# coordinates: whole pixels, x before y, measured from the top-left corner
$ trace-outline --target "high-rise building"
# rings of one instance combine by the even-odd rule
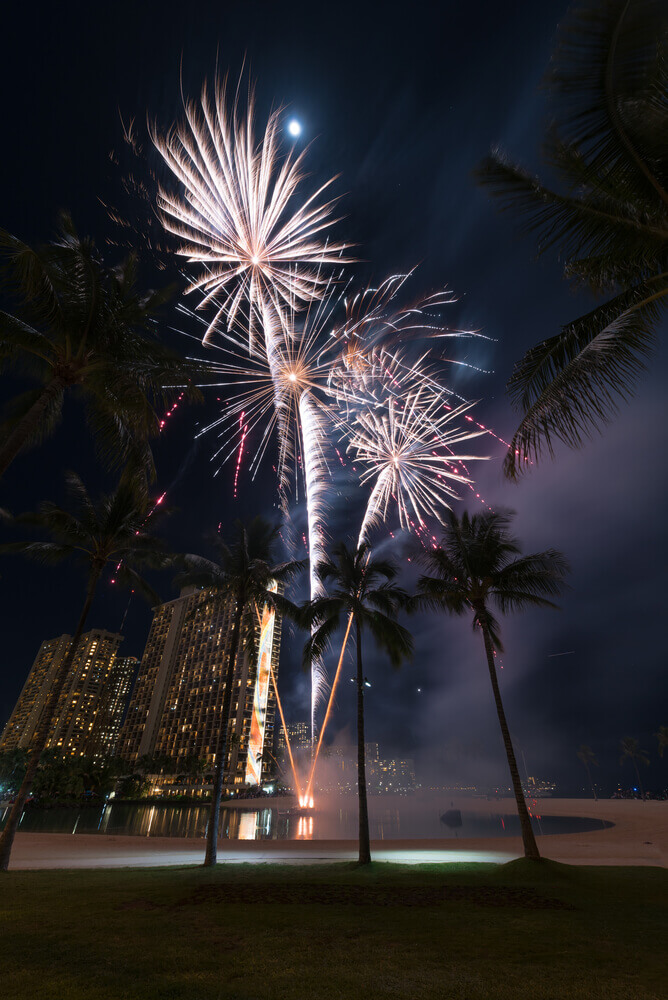
[[[196,756],[206,758],[214,766],[219,738],[230,635],[236,609],[234,604],[214,591],[185,588],[179,598],[156,607],[144,654],[120,740],[120,753],[131,762],[145,755],[165,755],[175,758]],[[254,623],[257,653],[256,662],[240,649],[235,666],[225,769],[225,785],[258,784],[268,771],[269,761],[262,759],[263,749],[273,747],[276,695],[270,672],[277,673],[280,644],[281,622],[273,610],[266,606]]]
[[[412,759],[386,759],[381,757],[379,744],[374,742],[365,742],[366,780],[368,794],[390,793],[403,795],[415,791],[416,783],[414,763]],[[358,768],[357,759],[357,748],[353,746],[333,746],[322,750],[321,761],[316,781],[319,791],[348,793],[357,791]]]
[[[132,686],[138,670],[139,661],[137,657],[131,656],[116,657],[111,675],[108,681],[107,702],[108,723],[107,732],[108,733],[106,754],[115,755],[118,751],[119,739]]]
[[[81,756],[110,755],[114,750],[134,671],[135,658],[117,658],[116,653],[124,636],[101,630],[92,630],[81,636],[68,677],[58,700],[48,735],[47,747],[62,749],[64,755]],[[42,643],[15,708],[0,739],[0,751],[29,746],[37,727],[58,670],[69,650],[72,636],[64,635]]]
[[[310,727],[308,723],[304,721],[286,725],[287,731],[293,753],[306,751],[311,749]],[[284,753],[287,748],[286,737],[281,726],[278,730],[276,750],[278,754]]]

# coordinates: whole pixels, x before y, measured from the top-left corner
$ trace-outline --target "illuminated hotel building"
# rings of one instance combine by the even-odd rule
[[[292,752],[311,751],[311,742],[310,727],[307,722],[297,722],[286,726]],[[278,731],[277,742],[277,753],[282,754],[287,750],[287,745],[285,735],[281,726]]]
[[[134,761],[143,756],[204,757],[214,766],[219,738],[228,649],[236,606],[214,591],[186,588],[179,598],[156,607],[141,666],[121,736],[120,753],[127,760]],[[240,650],[235,667],[225,769],[225,785],[257,784],[268,774],[269,762],[260,760],[264,747],[273,747],[276,698],[269,665],[277,675],[281,629],[280,617],[266,606],[255,624],[258,655],[256,664]]]
[[[101,630],[92,630],[82,635],[66,682],[59,698],[48,737],[47,747],[62,749],[64,755],[79,756],[108,756],[114,752],[137,661],[132,657],[117,658],[116,653],[124,636]],[[36,730],[50,690],[71,643],[71,636],[64,635],[42,643],[15,708],[0,739],[0,750],[28,747]]]

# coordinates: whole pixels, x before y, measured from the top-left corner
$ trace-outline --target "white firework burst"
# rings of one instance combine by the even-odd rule
[[[289,313],[322,296],[326,283],[321,271],[323,265],[341,263],[345,245],[323,241],[323,232],[333,223],[332,210],[337,199],[321,200],[321,196],[335,178],[331,178],[303,201],[298,190],[304,178],[303,163],[305,152],[280,154],[281,111],[272,112],[260,141],[256,137],[254,123],[254,96],[251,88],[244,113],[236,96],[229,111],[225,82],[215,82],[212,95],[204,84],[199,107],[194,101],[185,101],[185,121],[172,127],[163,137],[153,128],[152,140],[181,188],[176,193],[161,186],[157,201],[164,228],[179,239],[179,254],[202,269],[186,290],[203,294],[198,309],[213,305],[216,310],[202,339],[206,345],[223,319],[232,327],[246,307],[250,352],[256,351],[257,326],[264,328],[265,341],[279,332],[267,327],[267,314],[271,309],[285,333]]]

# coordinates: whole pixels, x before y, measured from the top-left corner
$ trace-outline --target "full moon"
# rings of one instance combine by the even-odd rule
[[[288,124],[288,131],[291,136],[297,137],[301,134],[302,128],[301,124],[295,119],[292,119]]]

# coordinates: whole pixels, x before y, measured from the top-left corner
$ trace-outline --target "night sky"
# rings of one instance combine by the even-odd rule
[[[455,344],[452,355],[492,374],[456,366],[448,381],[469,398],[480,399],[478,418],[508,440],[515,420],[503,390],[515,359],[590,304],[566,285],[556,256],[533,260],[534,246],[472,181],[471,170],[494,143],[536,170],[548,106],[541,82],[566,2],[402,4],[360,3],[328,5],[245,2],[177,4],[157,3],[14,5],[4,13],[4,86],[1,226],[30,242],[51,236],[59,209],[69,208],[81,233],[92,235],[101,247],[119,235],[100,202],[120,202],[122,169],[109,154],[124,147],[120,116],[143,127],[147,113],[165,127],[180,114],[180,72],[185,93],[195,97],[217,66],[235,79],[245,62],[257,84],[260,120],[272,105],[282,105],[303,124],[312,187],[339,173],[334,192],[343,196],[336,237],[358,243],[354,274],[361,285],[420,264],[409,290],[413,297],[447,285],[460,296],[445,317],[452,326],[479,329],[492,340]],[[665,516],[667,435],[663,395],[668,359],[665,344],[654,356],[636,397],[602,436],[578,452],[561,451],[515,486],[502,479],[503,448],[494,441],[478,445],[492,460],[477,465],[478,492],[493,505],[517,510],[516,530],[527,551],[556,547],[566,554],[574,571],[560,612],[530,612],[507,620],[501,682],[512,731],[532,775],[558,780],[562,791],[577,791],[585,782],[575,751],[584,741],[598,752],[603,789],[631,783],[631,765],[619,766],[619,739],[633,734],[652,755],[647,787],[665,787],[668,761],[657,758],[654,732],[668,721],[668,684],[663,634],[668,536]],[[505,764],[481,642],[467,620],[414,619],[415,661],[396,674],[368,647],[368,735],[385,752],[415,756],[424,781],[505,783]],[[233,467],[212,478],[213,437],[194,440],[196,425],[217,412],[213,393],[203,407],[179,410],[155,450],[159,473],[156,494],[166,490],[176,511],[165,533],[176,550],[207,552],[206,534],[237,516],[258,513],[277,516],[271,463],[254,483],[242,476],[237,500],[232,498]],[[0,569],[4,621],[0,686],[0,726],[7,720],[41,640],[74,629],[83,597],[83,580],[75,570],[46,568],[6,556]],[[96,463],[77,403],[69,403],[64,423],[46,445],[18,457],[1,484],[0,505],[14,512],[33,509],[41,499],[63,499],[63,471],[74,468],[95,492],[112,483]],[[307,682],[299,670],[299,641],[287,638],[281,663],[280,684],[291,721],[308,718]],[[128,599],[105,582],[93,609],[90,626],[118,630]],[[127,614],[123,652],[141,656],[151,611],[134,598]],[[332,735],[353,737],[352,687],[346,675]],[[352,534],[349,507],[332,512],[332,533]],[[187,341],[167,330],[177,316],[165,312],[162,336],[183,350]],[[176,593],[168,577],[156,582],[166,600]],[[5,377],[2,396],[8,398],[21,386]],[[143,273],[146,284],[156,283],[149,265]]]

